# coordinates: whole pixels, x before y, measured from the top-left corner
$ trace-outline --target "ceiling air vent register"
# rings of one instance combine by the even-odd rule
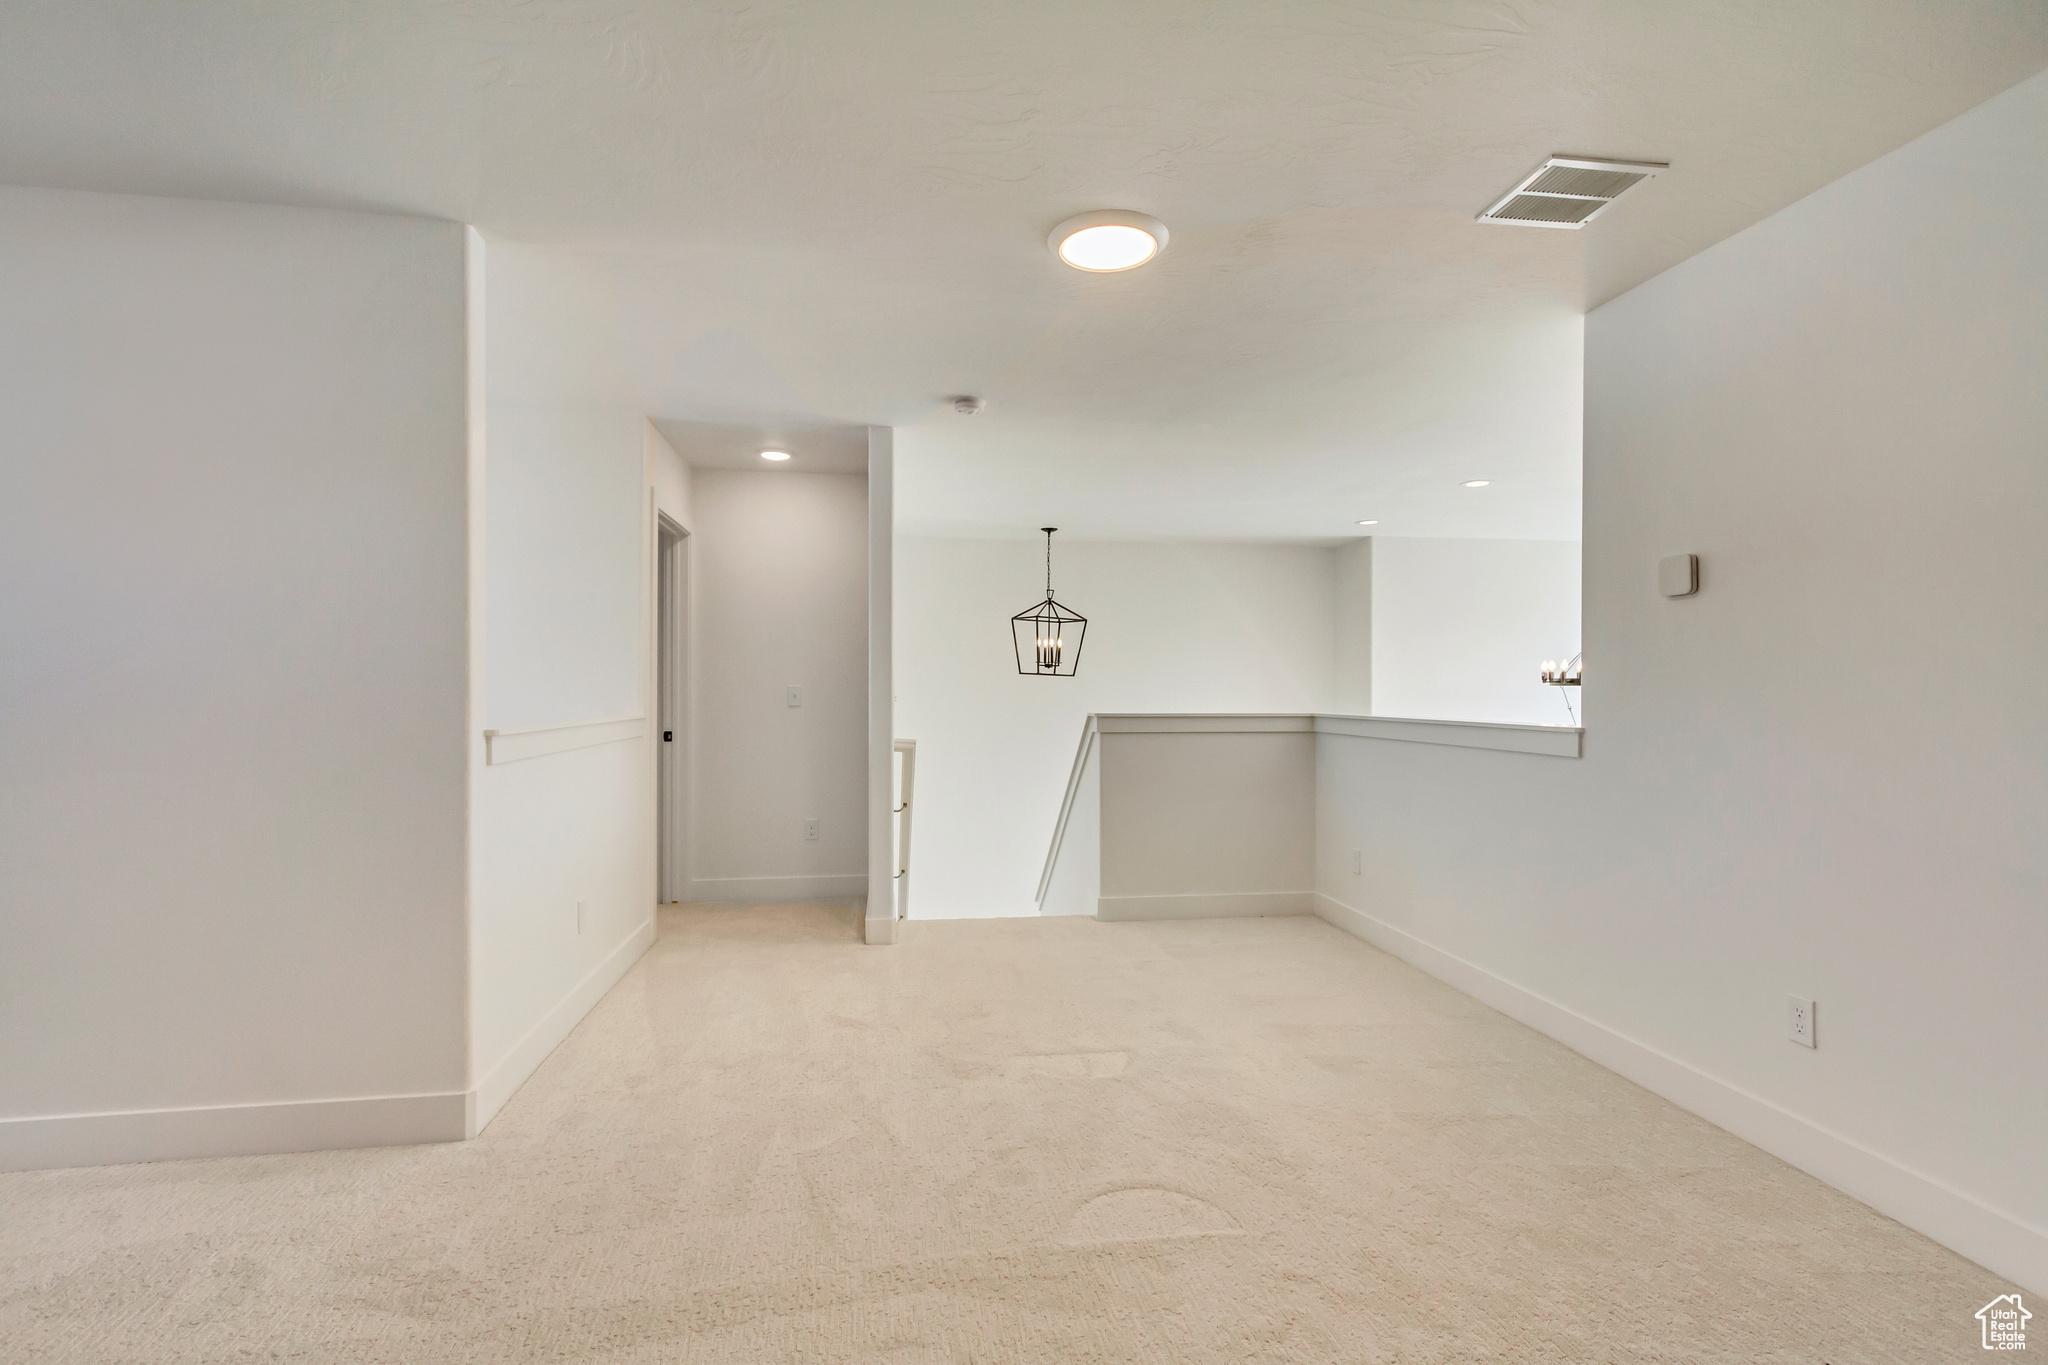
[[[1668,163],[1631,162],[1559,156],[1552,157],[1478,217],[1478,221],[1537,227],[1581,228],[1628,190],[1668,167]]]

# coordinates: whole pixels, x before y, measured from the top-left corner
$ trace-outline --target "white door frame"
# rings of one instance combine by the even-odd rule
[[[688,586],[687,531],[665,513],[657,512],[655,738],[657,757],[657,899],[665,903],[689,898],[687,791],[689,758],[688,669]]]

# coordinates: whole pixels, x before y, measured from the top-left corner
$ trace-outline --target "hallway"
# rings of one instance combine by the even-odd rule
[[[863,951],[852,912],[822,907],[665,908],[658,943],[473,1143],[0,1175],[0,1338],[18,1360],[609,1361],[1830,1361],[1958,1360],[1975,1347],[1971,1310],[2006,1287],[1988,1272],[1380,952],[1310,918],[1114,924],[1059,918],[916,923],[894,952]]]

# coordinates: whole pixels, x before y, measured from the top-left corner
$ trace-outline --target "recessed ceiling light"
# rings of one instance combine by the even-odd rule
[[[1479,479],[1465,481],[1462,486],[1469,488],[1477,488],[1489,486],[1491,480]]]
[[[1355,524],[1362,526],[1366,526],[1377,525],[1379,521],[1375,520],[1360,520]]]
[[[775,450],[765,450],[760,453],[760,458],[773,462],[789,461],[792,457],[789,453]]]
[[[1169,235],[1164,224],[1149,215],[1129,211],[1105,210],[1078,215],[1061,222],[1048,237],[1048,245],[1063,262],[1077,269],[1097,273],[1127,270],[1146,263],[1166,247]]]

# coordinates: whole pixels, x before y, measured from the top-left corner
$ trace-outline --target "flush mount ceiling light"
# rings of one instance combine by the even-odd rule
[[[1377,525],[1379,521],[1375,520],[1360,520],[1355,524],[1362,526],[1366,526]]]
[[[789,461],[792,457],[789,453],[776,450],[765,450],[760,453],[760,458],[773,462]]]
[[[1554,228],[1578,228],[1584,226],[1627,190],[1667,168],[1669,163],[1632,162],[1554,155],[1478,217],[1479,222]]]
[[[1462,486],[1468,488],[1478,488],[1485,487],[1490,485],[1490,480],[1480,479],[1465,481]]]
[[[1019,674],[1039,676],[1074,676],[1087,623],[1085,618],[1055,601],[1051,580],[1051,538],[1057,528],[1040,528],[1047,537],[1046,560],[1046,587],[1044,600],[1012,618],[1013,643]]]
[[[1141,213],[1119,210],[1105,210],[1077,215],[1061,222],[1048,237],[1048,245],[1063,262],[1077,269],[1095,273],[1107,273],[1130,269],[1148,262],[1167,246],[1168,230],[1158,219]]]

